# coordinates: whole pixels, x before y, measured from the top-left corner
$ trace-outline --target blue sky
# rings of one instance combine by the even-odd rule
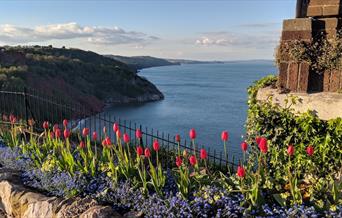
[[[49,0],[45,1],[2,1],[0,9],[0,45],[30,45],[34,44],[73,47],[97,52],[103,54],[114,54],[130,56],[137,55],[148,55],[169,58],[178,58],[206,60],[272,59],[280,35],[282,20],[294,17],[296,1],[292,0],[187,0],[157,0],[143,1],[131,0],[121,1],[117,0],[83,1],[56,1]]]

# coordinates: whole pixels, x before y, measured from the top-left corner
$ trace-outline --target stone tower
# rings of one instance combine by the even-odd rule
[[[297,0],[296,19],[283,20],[283,28],[280,45],[282,44],[298,40],[309,42],[315,42],[319,36],[323,35],[328,39],[334,37],[341,30],[342,22],[342,0]],[[292,92],[320,92],[324,91],[331,92],[336,92],[342,89],[342,70],[328,70],[325,72],[314,72],[308,62],[292,62],[284,55],[280,57],[279,70],[279,81],[278,85],[280,89],[285,89]]]

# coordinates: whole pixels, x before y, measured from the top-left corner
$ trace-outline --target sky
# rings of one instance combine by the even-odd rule
[[[0,8],[0,45],[52,45],[56,47],[69,47],[92,51],[102,54],[111,54],[129,56],[145,55],[168,58],[203,60],[227,60],[273,59],[275,47],[279,41],[283,19],[294,19],[296,0],[141,0],[103,0],[93,1],[89,0],[79,1],[75,0],[63,1],[59,0],[29,1],[2,0]]]

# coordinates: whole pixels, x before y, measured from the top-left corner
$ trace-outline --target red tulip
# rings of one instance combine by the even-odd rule
[[[182,160],[180,156],[177,156],[176,159],[176,165],[178,168],[181,167],[182,163]]]
[[[95,142],[96,141],[98,136],[97,137],[97,132],[95,130],[92,134],[92,138]]]
[[[105,139],[105,143],[108,147],[109,146],[112,144],[110,137],[107,136]]]
[[[241,143],[241,148],[243,152],[246,152],[248,148],[248,144],[246,142],[242,142],[244,143]]]
[[[103,132],[106,136],[106,127],[104,125],[103,130]]]
[[[259,148],[262,153],[266,154],[268,150],[267,141],[267,139],[263,137],[263,138],[260,139]]]
[[[52,140],[55,136],[54,132],[50,132],[50,137]]]
[[[9,117],[10,122],[11,124],[15,124],[16,122],[16,118],[12,113]]]
[[[193,155],[192,155],[189,159],[191,165],[194,166],[196,165],[197,161],[196,157]]]
[[[89,132],[89,128],[83,128],[82,134],[84,137],[88,136]]]
[[[56,124],[54,124],[53,128],[53,132],[57,131],[55,130],[60,128],[59,127],[57,124]]]
[[[191,129],[189,133],[190,139],[193,140],[196,138],[196,133],[195,129]]]
[[[55,129],[55,134],[56,138],[60,138],[61,136],[61,130],[58,128]]]
[[[63,122],[63,126],[66,128],[68,124],[68,120],[66,119],[64,119]]]
[[[43,127],[44,129],[48,129],[49,128],[49,124],[48,121],[44,121],[43,123]]]
[[[125,143],[129,143],[130,142],[130,138],[128,134],[126,133],[124,133],[123,138],[123,139]]]
[[[243,166],[238,166],[237,173],[238,177],[242,178],[245,177],[245,170]]]
[[[121,139],[121,132],[119,128],[116,132],[116,137],[119,139]]]
[[[70,131],[67,129],[65,129],[64,132],[64,138],[66,139],[70,137]]]
[[[113,126],[113,131],[116,133],[119,129],[119,125],[116,123],[114,123]]]
[[[142,133],[140,129],[137,129],[136,132],[136,138],[140,138],[138,139],[142,138]]]
[[[144,157],[150,158],[151,154],[151,152],[149,148],[146,148],[145,151],[144,155],[146,156]]]
[[[81,149],[85,148],[85,144],[82,140],[79,145],[79,146]]]
[[[159,151],[160,147],[158,140],[155,139],[153,143],[153,148],[157,153]]]
[[[256,137],[256,143],[259,145],[262,138],[263,137]]]
[[[306,153],[309,155],[307,156],[312,156],[314,153],[314,149],[312,145],[308,146],[306,149]]]
[[[6,122],[8,121],[8,119],[7,115],[3,114],[2,116],[2,120]]]
[[[141,156],[143,153],[143,148],[140,146],[138,146],[136,150],[138,156]]]
[[[223,131],[221,135],[222,142],[223,141],[228,141],[229,137],[229,133],[227,131]]]
[[[179,134],[178,133],[175,137],[175,141],[178,142],[182,141],[181,140],[181,138]]]
[[[287,152],[289,156],[290,156],[294,155],[295,149],[293,145],[289,145],[287,149]]]
[[[201,159],[205,159],[209,156],[208,155],[205,149],[201,149],[200,152],[200,157]]]

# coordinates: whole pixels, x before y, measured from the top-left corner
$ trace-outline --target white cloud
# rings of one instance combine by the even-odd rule
[[[251,47],[258,48],[273,47],[277,44],[279,40],[280,32],[278,31],[274,31],[270,32],[263,32],[245,33],[239,32],[241,33],[223,32],[211,32],[203,33],[196,41],[195,39],[195,44],[203,46],[218,46],[233,47],[246,48]]]
[[[86,26],[82,26],[76,23],[72,22],[71,23],[59,24],[48,25],[42,26],[37,26],[32,28],[15,26],[7,24],[3,25],[0,25],[0,41],[11,43],[20,43],[41,42],[51,40],[55,40],[76,39],[83,38],[88,42],[94,44],[112,45],[121,44],[140,43],[145,44],[151,42],[149,41],[158,40],[158,37],[148,35],[144,33],[132,31],[126,31],[118,27],[114,27]]]

